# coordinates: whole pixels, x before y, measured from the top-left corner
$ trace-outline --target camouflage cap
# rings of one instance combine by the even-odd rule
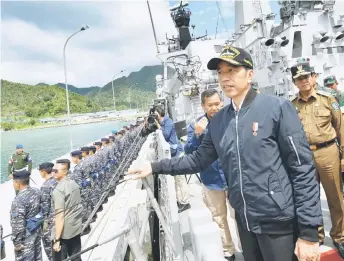
[[[219,63],[223,61],[235,66],[242,66],[246,67],[250,69],[253,69],[253,63],[251,55],[245,50],[241,48],[239,48],[232,46],[225,46],[222,50],[222,51],[219,57],[212,58],[208,63],[206,67],[210,70],[217,70],[218,68]]]
[[[309,75],[313,72],[313,71],[309,63],[299,63],[291,67],[291,72],[293,79],[299,78],[300,76]]]
[[[325,78],[324,81],[324,85],[326,86],[334,84],[337,82],[336,79],[336,77],[334,76],[329,76]]]

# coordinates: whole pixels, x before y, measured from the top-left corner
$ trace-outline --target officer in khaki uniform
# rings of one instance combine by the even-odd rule
[[[314,157],[315,165],[321,182],[324,188],[326,194],[332,221],[332,228],[330,234],[333,240],[334,244],[338,249],[340,256],[344,259],[344,207],[341,189],[341,178],[340,174],[341,168],[344,168],[344,158],[340,159],[339,149],[336,143],[337,140],[343,150],[344,144],[344,124],[338,102],[328,93],[314,89],[312,78],[314,76],[311,68],[308,63],[301,63],[292,67],[291,71],[294,83],[299,90],[298,95],[291,100],[297,110],[301,120]],[[319,241],[323,244],[324,236],[324,232],[323,228],[319,228]]]

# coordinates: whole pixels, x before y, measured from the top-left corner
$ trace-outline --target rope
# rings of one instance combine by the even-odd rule
[[[156,46],[157,50],[158,55],[159,54],[158,41],[156,35],[155,28],[151,12],[150,8],[149,1],[147,0],[147,4],[149,12],[151,22],[154,36]]]
[[[217,6],[218,8],[219,14],[221,18],[223,24],[223,28],[224,27],[226,32],[227,32],[228,35],[230,35],[225,23],[221,10],[221,8],[218,1],[216,1]]]
[[[219,24],[220,13],[218,13],[217,21],[216,26],[215,39],[217,38],[218,22]]]

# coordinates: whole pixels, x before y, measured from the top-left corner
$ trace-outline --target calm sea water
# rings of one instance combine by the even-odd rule
[[[0,183],[1,183],[7,180],[7,170],[10,157],[15,151],[16,144],[22,144],[24,147],[24,151],[29,152],[33,160],[33,167],[37,167],[41,163],[53,160],[65,154],[70,152],[70,140],[69,127],[58,127],[54,128],[50,128],[13,132],[1,132],[1,164]],[[82,146],[106,136],[114,129],[118,129],[127,123],[125,122],[104,122],[100,123],[96,123],[71,126],[73,149],[77,149]]]

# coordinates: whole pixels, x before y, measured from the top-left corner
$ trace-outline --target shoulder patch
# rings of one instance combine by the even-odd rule
[[[321,90],[317,90],[316,93],[321,95],[324,96],[328,97],[332,97],[333,96],[329,93]]]
[[[332,107],[334,111],[338,111],[340,108],[339,104],[337,103],[339,102],[333,102],[332,105]]]

